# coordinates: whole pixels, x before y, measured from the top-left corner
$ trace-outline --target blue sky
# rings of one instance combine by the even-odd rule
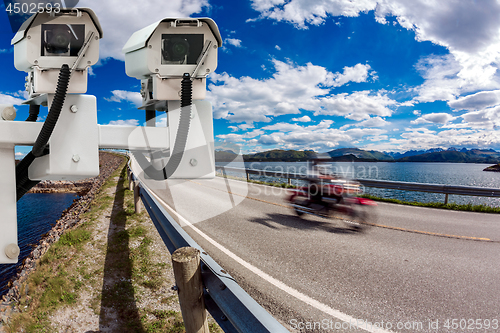
[[[92,8],[98,16],[104,31],[100,46],[101,61],[91,70],[88,93],[98,97],[98,120],[100,124],[123,124],[138,125],[144,121],[144,112],[136,109],[140,102],[139,81],[126,76],[121,48],[133,32],[165,17],[212,17],[218,25],[225,44],[219,51],[219,63],[216,72],[210,75],[207,98],[213,103],[215,138],[218,143],[230,142],[241,145],[245,153],[274,149],[312,149],[322,152],[344,147],[393,151],[416,149],[459,147],[500,150],[500,19],[500,2],[491,0],[451,0],[447,1],[417,0],[351,1],[345,0],[249,0],[242,1],[200,0],[107,1],[83,0],[78,5]],[[24,73],[13,68],[12,36],[4,7],[0,8],[0,61],[2,65],[0,84],[0,104],[19,104],[24,97]],[[17,106],[19,121],[27,117],[27,106]]]

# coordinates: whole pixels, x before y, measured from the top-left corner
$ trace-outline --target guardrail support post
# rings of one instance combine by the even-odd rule
[[[133,181],[134,200],[134,204],[135,212],[136,214],[140,214],[142,210],[142,208],[140,198],[140,191],[139,182],[135,181],[134,183]]]
[[[445,194],[445,199],[444,203],[445,205],[448,204],[448,194]]]
[[[129,190],[133,191],[134,189],[134,182],[132,178],[132,174],[130,171],[128,179],[129,185],[128,183]]]
[[[247,171],[246,175],[246,179],[248,183],[250,180],[249,174]]]
[[[209,331],[203,295],[203,290],[200,263],[200,254],[199,250],[192,247],[184,247],[176,250],[172,255],[172,259],[174,274],[178,290],[179,301],[186,331],[186,333],[209,333]]]

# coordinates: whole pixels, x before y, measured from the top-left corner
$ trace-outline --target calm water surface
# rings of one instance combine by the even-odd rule
[[[396,163],[380,162],[337,162],[330,165],[329,170],[349,178],[386,180],[423,183],[472,186],[477,187],[500,188],[500,173],[481,171],[492,164],[450,163],[432,163],[400,162]],[[431,202],[444,202],[444,194],[425,193],[371,188],[366,188],[367,193],[383,197],[400,199],[408,201]],[[303,174],[307,172],[307,162],[246,162],[243,166],[249,169],[269,170]],[[494,206],[500,206],[500,198],[490,198],[449,195],[449,202],[461,203],[486,204]],[[217,162],[216,165],[225,165],[242,168],[244,163],[229,163]],[[287,181],[268,177],[260,177],[265,181]],[[301,182],[293,180],[294,185]]]
[[[18,264],[0,264],[0,295],[6,293],[6,284],[13,274],[15,274],[20,263],[28,256],[32,249],[31,244],[37,244],[42,235],[48,232],[59,218],[64,210],[67,209],[78,196],[74,193],[52,194],[40,194],[27,194],[20,199],[17,203],[18,235],[18,242],[21,252],[19,258]]]

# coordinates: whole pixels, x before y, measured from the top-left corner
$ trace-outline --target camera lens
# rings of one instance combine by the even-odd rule
[[[173,55],[174,58],[182,58],[188,54],[189,48],[189,44],[184,40],[180,39],[177,41],[175,41],[172,47]]]
[[[72,37],[70,29],[58,28],[51,31],[46,31],[46,35],[45,48],[47,52],[55,54],[68,52],[70,44]]]
[[[183,38],[176,37],[171,39],[165,39],[164,42],[163,52],[163,56],[166,61],[181,62],[185,61],[186,56],[189,54],[189,44],[187,40]]]

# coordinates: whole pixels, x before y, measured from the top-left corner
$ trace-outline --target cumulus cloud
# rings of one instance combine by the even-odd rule
[[[478,68],[474,72],[467,75],[463,75],[464,67],[452,54],[442,56],[438,56],[432,55],[422,59],[415,66],[425,80],[423,84],[415,89],[418,95],[415,97],[414,102],[432,102],[438,100],[453,102],[461,95],[482,90],[493,90],[500,87],[500,85],[495,76],[496,69],[492,71]]]
[[[302,122],[311,122],[311,118],[310,117],[306,115],[307,116],[305,116],[298,118],[294,118],[290,119],[293,121]]]
[[[387,17],[394,17],[399,25],[406,29],[414,31],[417,41],[428,41],[446,47],[451,53],[445,56],[433,56],[427,60],[422,72],[426,82],[416,91],[419,95],[414,101],[419,102],[430,102],[438,100],[451,101],[464,94],[485,90],[500,89],[500,78],[497,71],[500,58],[500,1],[454,0],[445,1],[437,0],[363,0],[359,1],[339,0],[252,0],[252,7],[260,13],[260,17],[290,23],[301,29],[307,29],[308,25],[320,25],[330,18],[339,16],[354,17],[363,12],[374,10],[376,21],[382,24],[388,24]]]
[[[231,38],[226,38],[225,41],[225,43],[229,44],[236,47],[242,47],[241,43],[243,42],[239,39]]]
[[[111,121],[107,124],[109,125],[124,126],[137,126],[139,125],[139,121],[135,119],[130,119],[126,120],[117,120]]]
[[[360,127],[383,127],[389,124],[391,124],[381,117],[372,117],[372,118],[365,120],[356,124],[355,125],[355,126]]]
[[[0,93],[0,104],[15,105],[21,105],[24,100],[17,97],[11,96],[13,95],[4,94]],[[17,96],[19,95],[17,94],[13,94]]]
[[[369,71],[371,69],[370,65],[366,64],[365,65],[361,64],[357,64],[353,67],[344,67],[343,73],[337,73],[332,75],[332,80],[331,85],[336,87],[337,86],[341,86],[347,83],[352,82],[356,82],[358,83],[367,81],[369,75],[373,76],[375,73],[373,70],[370,74]]]
[[[392,116],[393,111],[387,107],[398,103],[391,99],[386,95],[379,93],[372,93],[369,91],[359,91],[351,94],[344,93],[327,97],[322,99],[321,103],[323,107],[315,112],[315,115],[328,115],[343,116],[349,119],[360,121],[370,118],[370,115],[374,115],[383,117]]]
[[[133,104],[138,107],[142,105],[142,98],[140,93],[136,92],[120,90],[115,90],[111,92],[113,96],[109,98],[105,98],[105,100],[112,102],[129,102]]]
[[[158,0],[139,1],[127,0],[108,0],[104,1],[94,0],[81,0],[78,6],[92,8],[99,20],[104,32],[104,38],[100,42],[100,58],[106,58],[111,57],[116,59],[123,60],[124,56],[121,51],[126,42],[133,33],[166,17],[188,17],[196,13],[200,12],[203,8],[208,6],[208,0],[172,0],[168,1]]]
[[[212,82],[209,86],[208,99],[213,102],[215,118],[223,118],[233,122],[269,122],[275,116],[290,114],[300,114],[302,110],[314,111],[315,115],[319,114],[344,116],[354,120],[368,119],[370,114],[382,116],[388,116],[393,112],[386,107],[397,103],[383,94],[373,94],[368,91],[356,92],[350,95],[346,94],[334,95],[332,89],[343,83],[352,82],[362,82],[368,79],[369,65],[363,65],[344,68],[343,73],[331,73],[326,68],[309,63],[304,66],[272,60],[276,71],[271,78],[260,80],[249,77],[234,78],[226,73],[220,74],[215,73],[210,76]]]
[[[279,21],[286,21],[292,23],[299,28],[306,29],[308,24],[315,25],[319,25],[323,23],[328,16],[348,16],[353,17],[358,16],[360,12],[364,12],[375,9],[376,1],[362,0],[357,1],[337,0],[292,0],[286,2],[282,0],[252,0],[252,5],[253,9],[261,13],[261,17],[265,17]]]
[[[451,121],[456,119],[456,117],[454,117],[447,113],[432,113],[421,116],[417,119],[413,121],[410,122],[413,124],[421,124],[428,123],[441,124],[445,124]]]
[[[488,107],[495,106],[500,104],[500,90],[496,90],[492,91],[484,91],[469,95],[465,96],[459,98],[454,101],[448,103],[451,108],[458,110],[482,110]]]
[[[344,130],[332,127],[333,120],[322,120],[319,124],[306,126],[281,122],[261,128],[266,133],[259,136],[252,137],[249,141],[249,134],[237,134],[233,133],[220,135],[216,138],[230,142],[242,142],[248,147],[253,146],[268,149],[271,147],[278,147],[284,149],[312,149],[318,151],[330,150],[340,145],[353,145],[365,139],[387,139],[382,137],[386,131],[381,129],[367,128],[357,128]]]
[[[388,143],[384,145],[386,150],[395,151],[399,150],[404,151],[415,149],[423,149],[437,147],[443,148],[454,147],[483,148],[500,148],[500,132],[493,129],[487,130],[461,129],[450,129],[439,132],[431,131],[425,131],[418,129],[407,128],[405,133],[401,134],[402,139],[390,139]]]

